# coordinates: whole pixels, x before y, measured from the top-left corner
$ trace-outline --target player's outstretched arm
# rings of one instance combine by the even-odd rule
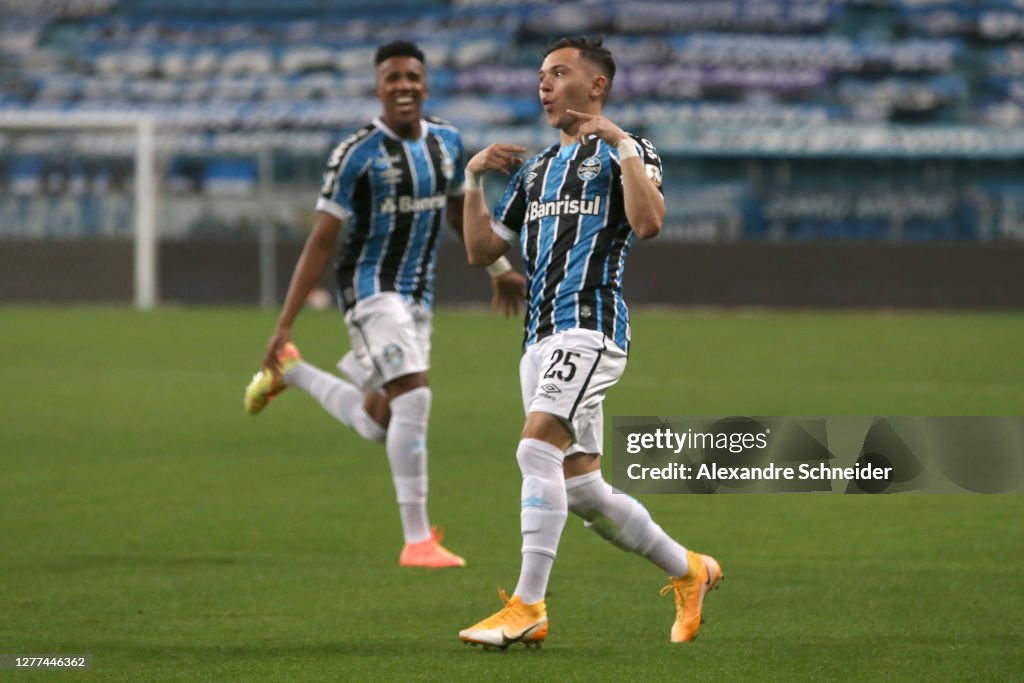
[[[323,211],[319,211],[312,231],[307,240],[294,270],[281,314],[267,345],[262,367],[276,370],[278,353],[291,338],[291,326],[302,308],[312,288],[316,285],[332,255],[341,223],[340,219]]]
[[[463,232],[469,265],[481,267],[491,265],[507,251],[509,245],[491,229],[491,214],[485,202],[482,190],[482,179],[485,173],[491,170],[497,170],[508,176],[523,159],[517,155],[525,151],[523,146],[495,143],[478,153],[466,164],[466,190],[463,217]]]
[[[634,140],[614,123],[602,115],[566,110],[572,115],[583,121],[578,130],[582,142],[590,135],[595,135],[619,151],[622,178],[625,214],[632,229],[642,239],[650,239],[660,234],[665,214],[664,198],[652,179],[647,176]]]

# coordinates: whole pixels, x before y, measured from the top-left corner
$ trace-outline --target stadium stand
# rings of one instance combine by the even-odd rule
[[[401,36],[420,42],[430,63],[431,111],[461,126],[470,149],[504,138],[538,148],[551,141],[536,96],[536,63],[550,39],[568,33],[604,33],[620,65],[608,116],[655,141],[665,160],[670,212],[667,235],[680,239],[725,240],[961,241],[1019,239],[1024,235],[1024,194],[1018,182],[1024,137],[1016,128],[1024,119],[1024,6],[1011,0],[696,0],[692,2],[586,2],[509,2],[501,0],[223,0],[215,4],[196,0],[0,0],[0,123],[5,112],[143,112],[157,117],[168,170],[167,191],[181,194],[250,192],[259,185],[259,151],[273,151],[273,183],[298,185],[316,177],[330,143],[377,113],[371,68],[372,46]],[[9,203],[54,170],[37,165],[0,137],[0,184]],[[101,186],[118,162],[112,149],[109,159],[73,173],[85,196]]]

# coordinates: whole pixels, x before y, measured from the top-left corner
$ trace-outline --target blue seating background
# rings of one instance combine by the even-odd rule
[[[1016,206],[1024,206],[1020,163],[1024,142],[1016,130],[1024,120],[1024,5],[1012,0],[806,0],[697,0],[690,2],[511,2],[500,0],[222,0],[216,3],[194,0],[43,0],[6,9],[0,23],[0,117],[5,112],[147,112],[159,120],[172,192],[255,191],[259,172],[254,150],[273,149],[276,182],[315,183],[330,144],[380,111],[373,93],[372,53],[377,44],[402,37],[417,41],[427,53],[431,92],[428,110],[461,126],[470,149],[500,138],[538,149],[553,139],[536,100],[536,71],[546,44],[562,34],[603,33],[620,66],[607,114],[623,126],[653,139],[665,157],[671,236],[683,239],[904,240],[961,241],[1018,238]],[[45,186],[49,177],[105,187],[124,173],[117,162],[56,166],[0,146],[0,191],[28,194]],[[923,130],[909,150],[896,142],[875,144],[879,130]],[[981,128],[991,137],[991,147],[980,151],[969,132]],[[719,135],[710,150],[695,143],[709,130]],[[772,135],[786,129],[798,133],[772,147]]]

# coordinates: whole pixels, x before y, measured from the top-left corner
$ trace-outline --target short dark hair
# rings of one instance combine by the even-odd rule
[[[412,57],[417,59],[425,65],[425,58],[423,53],[416,44],[408,41],[396,41],[381,46],[377,49],[374,62],[375,66],[379,66],[382,62],[392,57],[401,56]]]
[[[575,48],[579,50],[581,58],[598,67],[608,79],[608,85],[605,91],[605,100],[610,90],[616,71],[616,66],[612,54],[603,44],[603,36],[579,36],[577,37],[563,37],[552,43],[545,54],[545,56],[556,50],[566,48]]]

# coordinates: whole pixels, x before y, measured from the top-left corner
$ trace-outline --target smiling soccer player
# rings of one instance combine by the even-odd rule
[[[380,46],[376,54],[376,94],[382,105],[382,115],[341,142],[330,155],[317,205],[316,223],[294,271],[285,304],[267,346],[262,367],[245,390],[245,410],[254,415],[287,386],[296,386],[317,399],[328,413],[367,440],[384,443],[397,496],[405,544],[398,559],[401,565],[433,568],[462,567],[466,561],[442,547],[440,534],[430,526],[427,511],[427,432],[432,396],[428,381],[434,273],[441,224],[446,219],[461,237],[464,184],[463,147],[459,131],[443,120],[423,116],[422,107],[428,93],[424,54],[409,41]],[[337,290],[352,349],[338,363],[350,382],[303,362],[291,339],[291,326],[334,252],[336,240],[343,223],[349,226],[336,265]],[[524,279],[505,262],[499,273],[492,269],[493,302],[509,311],[518,309]]]

